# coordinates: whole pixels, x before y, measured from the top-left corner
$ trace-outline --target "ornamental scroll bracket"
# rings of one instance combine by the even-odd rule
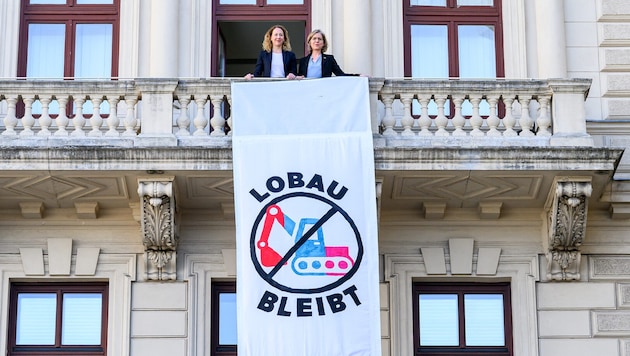
[[[550,202],[548,220],[549,227],[548,234],[548,246],[546,255],[547,261],[547,277],[551,280],[559,280],[563,281],[580,279],[581,248],[585,235],[587,218],[588,200],[592,192],[592,185],[589,177],[584,179],[570,177],[562,179],[556,178],[548,200]]]
[[[143,239],[146,274],[147,279],[157,281],[176,280],[176,252],[178,241],[177,231],[175,221],[175,198],[173,192],[173,178],[164,178],[166,179],[138,180],[138,190],[141,206],[141,226]]]

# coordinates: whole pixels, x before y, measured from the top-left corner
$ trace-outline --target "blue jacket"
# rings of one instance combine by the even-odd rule
[[[255,68],[253,74],[256,77],[270,77],[271,71],[272,53],[262,50],[259,54]],[[282,51],[283,57],[285,77],[290,73],[297,75],[297,62],[296,57],[294,53],[290,51]]]

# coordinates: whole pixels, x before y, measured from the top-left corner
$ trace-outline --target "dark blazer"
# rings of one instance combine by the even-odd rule
[[[255,68],[253,74],[256,77],[270,77],[272,57],[272,53],[262,50],[259,54]],[[283,59],[285,76],[292,72],[295,76],[297,72],[297,62],[296,57],[294,53],[290,51],[282,51]]]
[[[321,59],[322,67],[322,77],[331,77],[333,73],[337,76],[358,76],[358,74],[345,73],[340,67],[336,61],[333,55],[323,54]],[[299,60],[298,75],[302,76],[307,77],[308,65],[311,57],[310,53],[309,55]]]

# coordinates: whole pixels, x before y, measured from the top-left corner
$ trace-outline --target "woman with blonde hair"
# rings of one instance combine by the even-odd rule
[[[248,73],[244,78],[249,79],[256,77],[263,77],[280,78],[295,79],[297,71],[297,62],[295,54],[291,51],[291,47],[288,32],[284,26],[280,25],[274,25],[266,31],[262,44],[263,49],[259,54],[255,68],[253,73]]]
[[[328,42],[324,33],[320,30],[316,29],[311,32],[307,38],[307,42],[310,54],[299,60],[298,78],[315,78],[330,77],[334,74],[336,76],[357,76],[360,74],[354,74],[346,73],[340,68],[333,55],[324,54],[328,47]]]

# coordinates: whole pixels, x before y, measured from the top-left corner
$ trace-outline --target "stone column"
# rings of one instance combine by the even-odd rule
[[[178,77],[178,53],[179,13],[178,9],[179,5],[179,1],[165,0],[152,0],[150,7],[150,37],[149,76],[154,77]]]
[[[344,7],[344,63],[339,63],[344,71],[370,75],[372,70],[372,49],[371,20],[371,1],[359,0],[344,0]]]
[[[535,0],[535,6],[538,52],[538,78],[567,78],[567,73],[566,43],[564,9],[564,0]]]

